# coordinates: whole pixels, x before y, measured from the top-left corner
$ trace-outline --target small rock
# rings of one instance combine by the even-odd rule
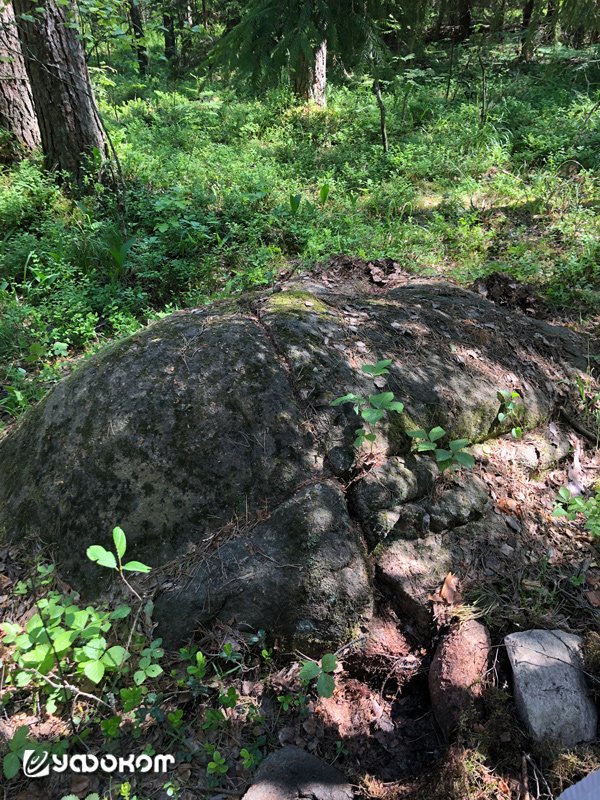
[[[504,640],[513,671],[514,681],[514,698],[518,713],[534,739],[539,741],[546,737],[561,741],[565,747],[572,747],[581,742],[593,740],[596,736],[597,714],[595,706],[588,695],[582,668],[582,641],[580,637],[561,631],[534,630],[507,635]]]
[[[242,800],[296,800],[300,797],[316,800],[352,800],[353,794],[352,789],[339,771],[314,756],[295,746],[288,746],[271,754],[263,761],[258,770],[253,784],[244,796]]]
[[[455,624],[448,634],[441,639],[433,658],[429,674],[429,686],[432,705],[435,717],[444,734],[448,737],[458,725],[462,716],[472,704],[480,702],[482,697],[482,688],[481,681],[488,667],[491,643],[490,636],[485,626],[479,622],[471,619],[462,624]]]
[[[600,770],[596,770],[577,783],[565,790],[556,800],[596,800],[600,795]]]

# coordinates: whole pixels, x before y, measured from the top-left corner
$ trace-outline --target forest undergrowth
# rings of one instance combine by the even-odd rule
[[[510,35],[485,54],[485,97],[477,48],[466,43],[455,48],[451,75],[448,48],[431,46],[419,59],[408,59],[398,77],[384,86],[390,149],[382,153],[379,112],[369,81],[350,76],[329,91],[327,109],[299,105],[285,87],[257,98],[236,90],[216,74],[211,81],[191,75],[177,79],[163,69],[141,81],[130,58],[92,68],[98,99],[122,168],[124,184],[90,164],[88,195],[74,196],[34,158],[0,172],[0,420],[7,425],[70,369],[78,358],[164,314],[257,287],[273,286],[279,274],[342,254],[369,259],[389,257],[416,274],[445,277],[466,285],[497,270],[533,285],[570,320],[586,325],[598,307],[600,200],[597,173],[600,139],[596,98],[600,72],[597,47],[575,52],[562,46],[539,48],[531,62],[518,61]]]

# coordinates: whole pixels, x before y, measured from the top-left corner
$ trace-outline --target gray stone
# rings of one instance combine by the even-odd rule
[[[597,714],[595,706],[588,695],[582,668],[582,640],[577,636],[561,631],[533,630],[507,635],[504,640],[513,671],[514,681],[514,699],[519,714],[534,739],[540,741],[545,737],[562,742],[565,747],[572,747],[581,742],[590,741],[596,737]]]
[[[431,457],[407,455],[391,457],[372,469],[364,478],[350,487],[349,500],[352,509],[361,524],[370,545],[374,545],[389,534],[403,512],[403,504],[432,490],[438,470],[435,462]]]
[[[272,629],[298,647],[321,654],[324,648],[352,638],[359,623],[370,618],[372,611],[372,598],[364,548],[349,518],[342,493],[336,483],[324,482],[300,490],[276,509],[268,520],[222,544],[190,570],[194,577],[184,574],[171,590],[158,597],[155,603],[154,618],[158,623],[157,633],[167,647],[178,647],[187,637],[191,627],[217,619],[234,624],[242,630]]]
[[[376,578],[393,592],[395,604],[400,612],[409,616],[424,635],[428,634],[432,622],[429,595],[439,587],[449,571],[455,572],[463,559],[463,553],[457,536],[453,531],[446,534],[434,534],[415,540],[385,540],[374,554],[376,569]]]
[[[412,618],[423,635],[428,634],[433,620],[429,595],[440,587],[448,572],[461,573],[462,565],[473,560],[476,551],[485,551],[487,543],[497,543],[506,531],[505,523],[495,513],[489,513],[481,519],[442,533],[434,533],[421,538],[409,540],[395,536],[384,540],[372,554],[377,578],[392,591],[398,610]]]
[[[596,770],[577,783],[573,785],[560,794],[557,800],[597,800],[600,796],[600,770]]]
[[[343,775],[336,769],[296,746],[288,746],[269,755],[262,763],[257,771],[253,784],[244,796],[242,800],[297,800],[301,798],[308,800],[352,800],[353,792]]]

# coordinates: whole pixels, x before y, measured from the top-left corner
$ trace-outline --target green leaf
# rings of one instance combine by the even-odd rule
[[[325,654],[321,660],[321,667],[324,672],[331,672],[335,670],[337,666],[337,657],[333,654]]]
[[[117,568],[117,563],[114,554],[105,550],[102,546],[94,545],[88,548],[86,552],[87,556],[90,560],[98,562],[99,565],[115,569]]]
[[[146,674],[143,670],[139,670],[134,673],[134,681],[138,686],[142,684],[144,682],[146,678]]]
[[[106,650],[106,641],[102,636],[91,640],[85,645],[83,649],[88,658],[94,660],[98,660]]]
[[[124,554],[126,550],[126,539],[124,531],[119,527],[115,527],[113,530],[113,538],[115,545],[119,558],[123,558]]]
[[[318,676],[321,672],[321,667],[317,663],[313,662],[304,662],[304,663],[299,675],[300,680],[304,680],[308,681],[313,679]]]
[[[451,450],[455,453],[464,448],[468,443],[468,439],[460,439],[458,440],[454,440],[450,442],[449,446]]]
[[[442,449],[436,449],[435,455],[438,462],[440,462],[448,460],[452,460],[453,455],[454,455],[451,451]]]
[[[376,441],[376,434],[372,433],[368,433],[370,434],[366,434],[364,437],[367,441],[374,442]]]
[[[3,763],[3,769],[5,776],[9,780],[16,776],[20,769],[20,760],[18,755],[14,752],[10,752],[4,756]]]
[[[69,649],[77,638],[80,632],[72,630],[61,630],[53,641],[55,650],[60,653]]]
[[[438,462],[438,466],[441,472],[442,472],[449,468],[453,466],[453,461],[450,459]]]
[[[399,413],[403,413],[404,407],[403,403],[396,401],[392,401],[394,402],[389,403],[386,408],[389,411],[395,411]]]
[[[561,487],[558,491],[559,496],[565,501],[569,501],[571,497],[571,493],[570,492],[566,487]]]
[[[501,412],[500,412],[497,417],[498,421],[501,422],[505,419],[507,415]]]
[[[131,611],[130,607],[125,605],[121,605],[114,610],[110,615],[110,619],[116,620],[125,618],[129,615]]]
[[[320,193],[320,199],[322,204],[324,205],[328,197],[329,193],[329,186],[326,182],[321,188]]]
[[[162,223],[161,223],[157,226],[157,230],[162,233],[164,233],[168,230],[169,226],[168,223],[164,222]]]
[[[320,696],[327,698],[331,697],[335,688],[335,682],[332,676],[327,673],[323,672],[319,677],[317,681],[317,691]]]
[[[365,373],[370,375],[374,375],[376,370],[376,366],[374,365],[362,365],[361,370]]]
[[[471,454],[463,452],[456,452],[454,455],[454,460],[463,466],[470,468],[474,467],[475,461],[474,457]]]
[[[371,403],[374,408],[379,409],[386,408],[389,403],[393,401],[394,396],[392,392],[385,392],[376,395],[370,396],[369,399]]]
[[[382,410],[368,408],[361,410],[361,415],[366,422],[370,424],[376,424],[383,416],[385,412]]]
[[[409,437],[416,438],[420,438],[427,439],[429,438],[426,432],[426,431],[419,429],[415,430],[405,432]]]
[[[93,683],[97,684],[101,681],[103,677],[105,672],[105,666],[101,661],[97,660],[95,661],[91,661],[86,664],[84,668],[84,673]]]
[[[154,663],[149,665],[146,670],[147,676],[154,678],[161,674],[163,672],[163,668],[159,665]]]
[[[130,657],[125,648],[119,645],[115,645],[108,649],[101,658],[102,663],[110,670],[117,669]]]
[[[379,361],[375,364],[375,375],[389,374],[389,371],[385,368],[392,364],[392,359],[387,359]]]
[[[137,572],[148,573],[151,571],[151,567],[145,565],[140,562],[136,561],[131,561],[121,567],[125,570]]]
[[[12,738],[9,744],[10,750],[14,752],[20,751],[25,747],[30,730],[28,725],[23,725],[18,728]]]
[[[420,442],[418,445],[418,452],[432,451],[436,450],[436,446],[434,442],[431,442],[427,441],[425,442]]]
[[[337,406],[343,403],[352,402],[359,400],[363,401],[362,398],[352,393],[336,399],[329,405],[333,406]]]
[[[436,441],[442,438],[445,434],[445,430],[439,426],[432,429],[429,433],[429,437],[430,441]]]
[[[556,518],[559,517],[563,517],[567,516],[567,512],[566,511],[562,506],[557,506],[554,510],[551,515],[551,516]]]

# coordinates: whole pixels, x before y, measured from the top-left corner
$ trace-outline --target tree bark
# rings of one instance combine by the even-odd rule
[[[177,55],[177,48],[174,23],[174,18],[171,13],[171,12],[165,9],[163,12],[163,17],[164,37],[165,47],[164,51],[165,57],[169,62],[175,59]]]
[[[41,143],[39,127],[37,122],[31,89],[22,54],[16,26],[14,24],[14,13],[11,5],[0,7],[0,126],[7,128],[23,148],[30,150],[37,148]]]
[[[148,68],[148,56],[146,46],[143,42],[144,38],[143,22],[139,7],[138,0],[129,0],[129,12],[136,42],[136,50],[140,75],[146,76]]]
[[[311,100],[323,108],[326,104],[326,67],[327,43],[325,39],[321,44],[315,55],[315,61],[314,66],[311,66],[305,56],[301,54],[300,59],[293,74],[292,83],[295,94],[300,98],[306,101]]]
[[[534,6],[534,0],[528,0],[525,4],[523,9],[522,20],[522,29],[528,28],[531,22]]]
[[[327,86],[326,81],[327,41],[324,39],[315,55],[315,65],[309,92],[309,99],[314,102],[319,106],[323,108],[326,106],[327,98],[326,90]]]
[[[26,69],[30,81],[43,149],[50,169],[64,170],[71,174],[76,184],[82,187],[87,161],[96,147],[104,158],[106,152],[106,144],[87,68],[83,48],[75,30],[67,26],[67,12],[64,6],[57,7],[52,0],[47,0],[43,15],[36,11],[37,3],[30,0],[13,0],[14,11],[19,20],[18,27]],[[23,14],[35,16],[35,22],[25,21],[19,17]]]
[[[375,77],[373,84],[373,91],[375,95],[380,112],[380,122],[382,142],[383,152],[388,153],[388,142],[386,124],[386,110],[382,98],[379,80]]]

